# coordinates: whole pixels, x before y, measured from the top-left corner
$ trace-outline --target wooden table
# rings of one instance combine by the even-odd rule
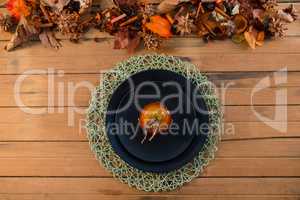
[[[58,52],[42,47],[38,42],[10,53],[0,50],[0,159],[0,199],[18,200],[45,199],[77,200],[82,199],[138,199],[142,200],[155,199],[254,199],[300,199],[300,57],[300,20],[289,26],[286,39],[266,42],[264,46],[253,51],[247,47],[234,44],[230,41],[218,41],[205,44],[199,38],[175,38],[168,41],[162,53],[188,58],[200,68],[219,88],[224,84],[228,87],[224,95],[225,130],[234,126],[234,134],[226,133],[223,137],[215,160],[209,165],[201,176],[179,190],[166,193],[147,193],[135,190],[116,180],[98,164],[89,148],[83,124],[84,114],[74,113],[74,107],[81,111],[88,106],[89,90],[79,86],[86,85],[91,86],[96,85],[103,70],[111,68],[114,64],[129,57],[128,52],[121,50],[112,50],[113,40],[109,37],[96,33],[97,37],[104,37],[99,43],[94,42],[95,33],[91,32],[86,35],[86,40],[77,45],[63,40],[63,47]],[[7,41],[8,36],[2,33],[0,44],[2,48]],[[287,124],[287,131],[282,132],[274,127]],[[251,101],[251,93],[257,88],[267,87],[269,82],[269,87],[255,93]],[[287,80],[284,79],[285,72],[275,73],[284,67],[287,71]],[[276,94],[278,99],[284,100],[287,96],[287,102],[276,102]],[[150,53],[140,49],[136,54]],[[286,108],[287,121],[285,121],[283,113]],[[262,86],[258,84],[262,79],[266,80]],[[20,89],[20,96],[17,95],[16,89]],[[269,119],[262,119],[258,116],[263,116]],[[279,109],[279,115],[274,112]],[[300,11],[300,4],[296,5]],[[277,80],[282,80],[279,85]]]

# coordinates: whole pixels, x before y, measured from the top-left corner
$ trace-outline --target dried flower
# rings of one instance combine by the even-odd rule
[[[162,39],[162,38],[155,34],[151,33],[143,33],[141,34],[144,42],[144,47],[145,45],[146,49],[151,50],[157,50],[161,48],[163,40]]]
[[[193,20],[189,18],[189,14],[188,12],[185,16],[181,16],[177,17],[177,24],[175,25],[176,29],[180,34],[180,35],[184,36],[183,35],[192,33],[193,30],[195,30],[195,25],[193,24]]]
[[[92,18],[82,19],[80,16],[77,12],[73,12],[63,11],[60,15],[56,16],[56,18],[55,22],[57,25],[60,32],[68,37],[71,41],[76,42],[78,41],[82,34],[91,23],[92,25],[92,21],[94,18],[90,17]]]

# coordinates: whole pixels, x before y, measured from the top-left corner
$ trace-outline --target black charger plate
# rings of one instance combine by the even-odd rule
[[[181,167],[193,159],[202,148],[207,138],[206,132],[202,130],[201,135],[199,130],[195,129],[191,131],[183,131],[184,123],[189,124],[192,129],[194,120],[198,120],[198,124],[208,123],[207,109],[202,98],[200,96],[194,101],[192,100],[195,96],[194,91],[199,92],[194,84],[183,76],[168,70],[146,70],[133,75],[119,86],[114,92],[109,103],[106,118],[106,127],[109,140],[115,152],[126,162],[132,166],[144,171],[153,172],[166,172],[177,169]],[[172,134],[158,135],[150,142],[140,143],[144,136],[141,129],[138,124],[138,120],[140,109],[145,105],[152,102],[161,101],[164,97],[172,95],[174,97],[164,101],[164,105],[171,111],[171,115],[174,123],[178,125],[179,129]],[[149,95],[138,99],[133,98],[137,93],[140,95]],[[170,82],[176,82],[181,87],[175,86]],[[158,91],[154,89],[153,84],[157,86]],[[144,83],[138,93],[137,89]],[[182,110],[173,111],[177,107]],[[159,91],[160,95],[153,95]],[[126,126],[126,123],[134,126]],[[144,84],[149,80],[148,85]],[[196,108],[193,102],[197,103]]]

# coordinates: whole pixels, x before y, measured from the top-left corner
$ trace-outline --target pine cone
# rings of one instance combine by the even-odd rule
[[[158,35],[151,33],[142,33],[142,37],[144,42],[144,47],[145,45],[146,49],[151,50],[156,50],[160,49],[163,41]]]
[[[2,14],[0,17],[0,29],[6,32],[13,32],[13,30],[14,24],[12,19],[11,16],[7,15],[3,16]]]
[[[277,9],[276,10],[277,5],[278,7],[277,0],[265,0],[265,1],[262,5],[262,6],[265,10],[266,12],[271,13],[276,13]]]
[[[271,35],[271,36],[276,37],[283,37],[285,32],[287,29],[281,19],[277,18],[271,18],[269,24],[268,32],[269,31]]]
[[[84,25],[82,22],[79,14],[75,12],[70,12],[72,13],[65,11],[67,12],[62,12],[58,17],[57,15],[56,23],[58,27],[58,29],[62,34],[67,36],[68,38],[69,36],[70,41],[77,42],[80,38],[85,29],[88,25],[88,23],[84,23]]]
[[[239,13],[248,19],[252,19],[253,15],[253,8],[249,0],[238,0],[239,4],[240,2]]]

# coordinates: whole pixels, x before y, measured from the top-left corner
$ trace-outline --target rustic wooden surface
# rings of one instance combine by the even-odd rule
[[[168,41],[162,53],[188,58],[200,67],[219,88],[222,83],[236,83],[229,87],[225,95],[224,111],[225,115],[224,123],[226,127],[234,125],[236,134],[224,135],[215,160],[209,165],[201,176],[178,190],[166,193],[146,193],[130,188],[116,180],[98,164],[89,148],[83,125],[84,114],[76,114],[74,118],[75,126],[67,126],[72,107],[77,106],[83,109],[87,107],[90,95],[87,89],[78,89],[73,97],[68,91],[68,83],[75,84],[86,80],[95,86],[99,81],[101,71],[130,56],[125,50],[112,50],[113,41],[110,36],[92,31],[87,34],[81,44],[72,44],[60,36],[64,47],[58,51],[47,49],[34,42],[11,53],[0,50],[0,199],[10,200],[53,199],[75,200],[84,199],[128,199],[139,200],[158,199],[296,199],[300,200],[300,31],[300,21],[290,25],[286,39],[268,42],[254,51],[243,45],[236,45],[229,41],[217,41],[205,45],[199,38],[175,38]],[[288,129],[286,133],[275,130],[264,123],[254,114],[253,109],[269,118],[274,117],[275,101],[275,92],[280,89],[287,89],[287,104],[278,105],[287,108]],[[270,87],[256,94],[251,105],[251,90],[263,78],[284,67],[288,70],[287,82],[277,86],[273,81]],[[45,109],[50,102],[49,114],[29,114],[24,112],[15,101],[15,83],[24,71],[30,74],[22,84],[20,96],[25,106],[34,109]],[[48,78],[53,77],[55,90],[53,100],[48,95]],[[9,35],[1,33],[0,38],[1,49],[9,39]],[[135,54],[144,54],[148,52],[141,49]],[[104,39],[97,43],[93,41],[95,37]],[[283,122],[279,121],[272,121],[273,126]],[[70,104],[69,99],[74,99],[75,104]],[[65,90],[57,90],[60,85]],[[299,11],[300,4],[296,4]]]

